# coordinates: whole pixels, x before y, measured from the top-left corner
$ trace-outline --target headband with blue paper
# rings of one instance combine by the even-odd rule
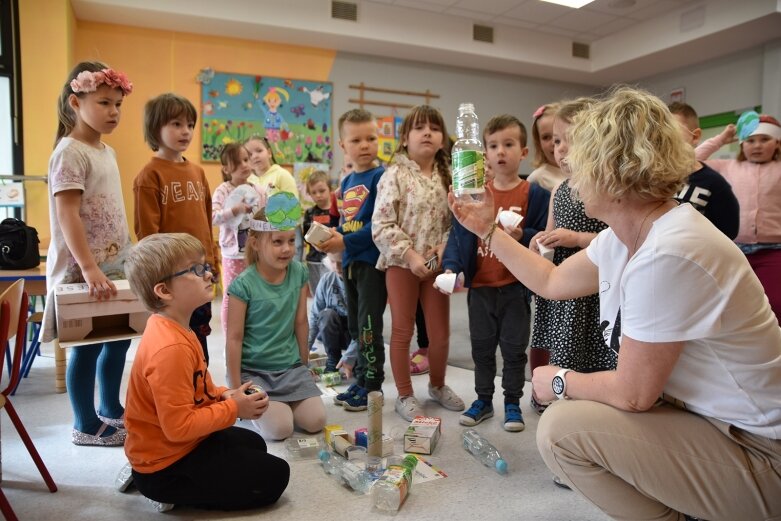
[[[736,124],[736,132],[738,139],[742,142],[754,135],[764,134],[776,139],[781,139],[781,128],[774,119],[767,116],[761,115],[752,110],[741,114]]]
[[[302,215],[302,209],[299,200],[294,194],[287,192],[278,192],[268,198],[265,210],[266,220],[250,219],[250,230],[261,232],[286,231],[292,230],[298,225]]]

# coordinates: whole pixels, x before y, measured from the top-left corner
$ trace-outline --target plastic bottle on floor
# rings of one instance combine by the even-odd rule
[[[285,440],[285,447],[293,459],[311,459],[318,458],[319,454],[319,451],[325,448],[325,443],[322,438],[314,437],[309,437],[307,438],[289,438]]]
[[[325,450],[321,450],[318,455],[321,462],[326,473],[333,476],[337,481],[344,482],[355,491],[363,494],[367,493],[373,482],[371,475],[363,469],[345,459],[335,453]]]
[[[490,468],[495,469],[499,474],[507,474],[507,464],[498,451],[494,446],[473,429],[466,429],[463,434],[463,446],[468,451],[477,459],[482,463]]]
[[[414,455],[409,455],[402,459],[395,457],[389,458],[388,465],[384,473],[377,481],[372,488],[372,494],[374,506],[380,510],[391,511],[397,511],[405,500],[411,489],[412,485],[412,477],[418,460]]]

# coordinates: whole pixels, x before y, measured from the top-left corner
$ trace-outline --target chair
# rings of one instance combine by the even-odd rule
[[[9,394],[16,386],[21,376],[21,360],[26,340],[25,333],[29,303],[27,294],[23,291],[24,280],[20,279],[9,287],[0,297],[0,375],[11,338],[15,336],[15,342],[11,360],[11,377],[8,385],[0,394],[0,409],[7,411],[8,415],[42,476],[50,492],[57,492],[57,487],[14,408],[9,398]],[[9,503],[0,489],[0,510],[8,521],[17,519]]]

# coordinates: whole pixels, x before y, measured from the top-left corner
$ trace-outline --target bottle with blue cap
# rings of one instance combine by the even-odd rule
[[[494,468],[499,474],[507,474],[507,463],[495,447],[472,428],[464,431],[463,436],[463,446],[468,451],[483,464],[491,468]]]
[[[347,485],[355,491],[361,494],[367,493],[374,481],[372,477],[367,471],[335,453],[323,449],[318,453],[318,457],[326,473],[332,476],[338,481]]]

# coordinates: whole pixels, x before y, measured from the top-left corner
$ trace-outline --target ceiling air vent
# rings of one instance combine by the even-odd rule
[[[493,27],[477,24],[473,24],[473,41],[479,41],[489,43],[494,43],[494,31]]]
[[[333,19],[337,19],[351,21],[357,21],[357,5],[356,3],[340,1],[332,1],[331,15]]]
[[[589,59],[590,55],[590,48],[589,44],[573,42],[572,47],[572,56],[578,58]]]

